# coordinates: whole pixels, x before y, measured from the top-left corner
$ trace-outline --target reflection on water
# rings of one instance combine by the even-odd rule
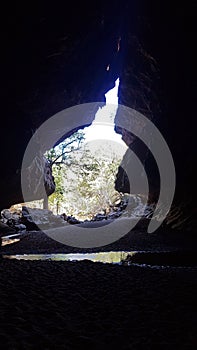
[[[2,242],[1,245],[4,246],[15,243],[20,241],[20,239],[21,233],[17,234],[13,234],[1,237]],[[16,238],[17,237],[19,238]]]
[[[36,260],[67,261],[77,261],[88,260],[94,262],[110,263],[114,264],[129,265],[133,265],[133,264],[141,266],[157,268],[172,267],[197,267],[197,250],[191,251],[156,251],[113,251],[107,252],[85,253],[71,253],[37,254],[28,254],[6,255],[1,256],[6,259],[25,260]],[[19,242],[21,234],[16,234],[14,235],[6,236],[2,237],[2,246],[14,243]]]
[[[119,252],[109,252],[89,253],[85,253],[63,254],[35,254],[13,255],[5,255],[3,256],[4,258],[21,260],[42,260],[63,261],[74,261],[89,260],[94,262],[113,263],[119,263],[123,260],[127,258],[128,254],[131,256],[137,253],[135,251],[129,252],[121,251],[117,251]]]
[[[15,243],[20,241],[20,239],[2,239],[2,246],[4,246]]]
[[[145,267],[157,268],[176,267],[184,268],[197,267],[197,256],[196,252],[184,252],[179,251],[175,252],[168,252],[136,251],[113,251],[109,252],[85,253],[76,253],[68,254],[64,253],[60,254],[35,254],[13,255],[3,255],[3,258],[9,259],[24,260],[32,260],[69,261],[77,261],[88,260],[94,262],[98,262],[116,264],[120,264],[125,266],[134,265]]]

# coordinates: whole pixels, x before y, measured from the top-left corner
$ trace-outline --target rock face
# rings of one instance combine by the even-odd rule
[[[86,0],[82,2],[67,3],[46,6],[29,1],[28,5],[18,4],[16,9],[10,7],[4,15],[5,21],[4,27],[5,31],[2,50],[4,60],[1,81],[3,101],[1,108],[2,115],[0,137],[1,154],[0,191],[0,209],[7,208],[16,203],[22,202],[20,170],[24,153],[31,136],[42,123],[56,113],[68,107],[87,102],[104,101],[104,94],[113,87],[115,80],[120,76],[120,103],[138,110],[153,120],[163,134],[172,151],[177,173],[177,182],[176,205],[187,200],[188,194],[192,193],[195,182],[195,175],[192,167],[194,163],[195,149],[193,142],[195,137],[194,118],[194,95],[193,86],[195,67],[193,51],[195,41],[194,32],[194,10],[192,5],[166,1],[162,3],[157,1],[107,1],[100,0],[97,4]],[[118,130],[128,144],[132,144],[136,152],[142,159],[150,176],[152,192],[157,191],[158,181],[154,162],[140,143],[124,130]],[[46,174],[45,183],[48,194],[54,190],[54,183],[49,168],[42,167]],[[116,188],[126,189],[123,177],[120,173]],[[29,159],[30,170],[37,159]],[[38,190],[34,197],[38,198],[43,195]],[[90,116],[89,122],[94,119],[95,110]],[[81,125],[87,124],[85,120],[81,120]],[[191,202],[189,208],[194,207]]]
[[[26,189],[25,194],[25,201],[39,200],[51,195],[54,191],[55,189],[55,185],[54,178],[52,174],[52,167],[50,163],[48,161],[43,155],[38,153],[38,155],[34,158],[30,164],[25,170],[25,175],[23,179],[23,182],[27,181],[25,188]]]
[[[127,55],[125,59],[121,77],[119,96],[120,103],[137,110],[152,120],[162,133],[170,148],[175,165],[176,173],[176,192],[172,209],[166,221],[171,227],[195,231],[196,223],[195,206],[195,199],[190,196],[195,186],[196,173],[192,169],[196,160],[194,142],[195,138],[193,128],[195,121],[194,93],[193,89],[196,69],[193,57],[194,23],[194,4],[183,5],[177,6],[176,1],[169,6],[169,2],[162,3],[150,1],[148,7],[142,2],[144,6],[140,7],[136,21],[140,19],[140,32],[137,32],[134,24],[128,20],[128,29],[126,44]],[[142,162],[148,175],[150,190],[150,202],[156,201],[159,194],[159,176],[157,167],[153,158],[147,148],[136,138],[132,134],[117,128],[118,132],[122,133],[123,139],[137,155]],[[116,181],[116,189],[123,192],[130,192],[128,178],[120,166]],[[129,162],[129,156],[127,153],[123,160],[123,164]]]

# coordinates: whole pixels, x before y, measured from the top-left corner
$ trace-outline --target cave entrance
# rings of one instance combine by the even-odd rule
[[[17,230],[37,230],[40,226],[44,228],[50,226],[52,222],[62,225],[62,219],[72,224],[92,220],[100,221],[107,219],[113,219],[122,215],[134,218],[144,215],[144,204],[139,196],[132,196],[127,193],[120,193],[115,188],[115,180],[124,155],[128,148],[122,139],[122,135],[115,132],[115,123],[114,123],[118,108],[118,99],[119,79],[117,79],[113,88],[105,94],[106,100],[106,104],[96,112],[94,122],[88,127],[82,128],[45,153],[49,164],[52,169],[56,185],[55,192],[47,198],[48,206],[49,211],[44,212],[43,209],[46,199],[38,200],[15,205],[8,210],[4,210],[2,217],[3,223],[7,224]],[[128,202],[132,200],[132,212],[123,212],[127,207]]]
[[[127,149],[126,145],[122,140],[121,135],[116,133],[114,121],[118,106],[118,100],[119,78],[115,81],[115,86],[105,94],[106,102],[105,106],[99,108],[91,125],[75,133],[45,154],[53,167],[53,173],[56,185],[56,190],[49,198],[48,203],[48,207],[56,215],[62,215],[66,220],[70,220],[74,222],[102,218],[112,213],[115,205],[121,202],[121,194],[115,190],[115,180],[117,171],[123,157]]]
[[[45,209],[46,199],[37,200],[13,205],[9,209],[5,209],[2,213],[1,221],[16,230],[37,230],[38,226],[48,224],[52,220],[56,220],[55,216],[57,215],[70,223],[76,223],[80,221],[91,220],[102,220],[105,218],[114,218],[121,214],[122,194],[115,190],[115,181],[118,168],[127,149],[126,145],[122,140],[122,135],[115,133],[115,126],[114,122],[118,107],[118,100],[119,78],[115,81],[114,87],[105,94],[106,104],[96,112],[94,120],[90,126],[79,130],[45,153],[48,162],[52,169],[56,185],[56,191],[47,198],[47,207],[53,214],[52,219],[48,213],[42,210]]]

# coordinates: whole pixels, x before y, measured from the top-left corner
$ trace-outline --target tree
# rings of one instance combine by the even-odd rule
[[[63,142],[51,149],[51,150],[47,151],[45,155],[50,164],[52,168],[53,175],[55,179],[56,188],[54,193],[50,196],[50,202],[51,206],[56,205],[56,213],[58,214],[59,210],[59,206],[63,198],[64,189],[63,182],[63,175],[62,168],[66,163],[68,167],[72,158],[71,154],[76,151],[79,150],[84,139],[84,134],[81,130],[72,135],[67,139]],[[44,199],[43,207],[48,210],[48,199],[47,195]]]
[[[120,161],[116,156],[109,152],[104,151],[100,148],[96,154],[92,153],[89,148],[83,146],[84,136],[83,132],[78,132],[61,144],[50,150],[47,154],[47,158],[51,163],[56,185],[56,191],[49,198],[49,207],[58,214],[62,211],[68,214],[78,216],[79,219],[89,218],[101,211],[109,212],[111,207],[120,195],[114,188],[115,179]]]
[[[59,213],[60,205],[61,203],[64,199],[64,190],[63,179],[62,168],[57,166],[54,166],[53,169],[53,175],[55,179],[56,188],[54,193],[48,198],[50,198],[49,201],[50,207],[52,207],[54,211],[55,209],[57,216]]]
[[[75,204],[75,208],[72,208],[76,215],[91,217],[97,213],[103,211],[110,211],[110,208],[120,195],[114,188],[115,179],[118,167],[121,160],[114,156],[112,159],[98,153],[97,157],[92,154],[85,148],[82,154],[73,162],[70,177],[66,184],[67,193],[66,197],[68,202],[71,201]]]
[[[84,140],[84,132],[82,131],[78,131],[72,135],[64,141],[47,152],[46,153],[45,155],[48,160],[51,164],[51,166],[58,165],[66,164],[69,165],[69,162],[72,158],[71,154],[76,151],[80,150],[82,144]]]

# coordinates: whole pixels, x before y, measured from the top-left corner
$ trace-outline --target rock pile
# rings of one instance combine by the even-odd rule
[[[13,211],[10,209],[4,209],[1,213],[1,223],[6,225],[11,228],[21,232],[26,230],[30,231],[34,230],[35,231],[42,229],[46,229],[58,226],[63,226],[66,224],[62,217],[54,214],[50,210],[34,208],[29,208],[23,205],[22,210],[17,210]]]
[[[23,205],[20,209],[12,208],[8,209],[4,209],[1,213],[0,226],[2,228],[2,232],[16,231],[20,232],[46,230],[51,228],[64,226],[70,224],[72,225],[84,223],[88,221],[94,221],[112,220],[117,218],[121,216],[124,217],[135,218],[139,217],[149,219],[153,213],[154,207],[150,205],[149,206],[143,203],[142,199],[138,196],[124,195],[121,199],[114,203],[114,205],[108,210],[105,209],[93,216],[91,220],[80,221],[73,216],[64,213],[60,215],[54,215],[52,211],[46,209],[32,208],[27,207]]]
[[[74,217],[75,216],[70,215],[70,217],[68,214],[68,216],[64,213],[60,215],[61,218],[70,224],[79,224],[83,222],[79,220]]]
[[[127,194],[129,195],[125,195],[110,208],[110,211],[103,210],[103,211],[97,214],[93,217],[92,221],[99,221],[111,219],[115,219],[121,216],[126,217],[135,218],[139,217],[146,218],[150,218],[152,215],[154,210],[154,206],[153,204],[149,205],[145,204],[140,196],[134,196]]]

